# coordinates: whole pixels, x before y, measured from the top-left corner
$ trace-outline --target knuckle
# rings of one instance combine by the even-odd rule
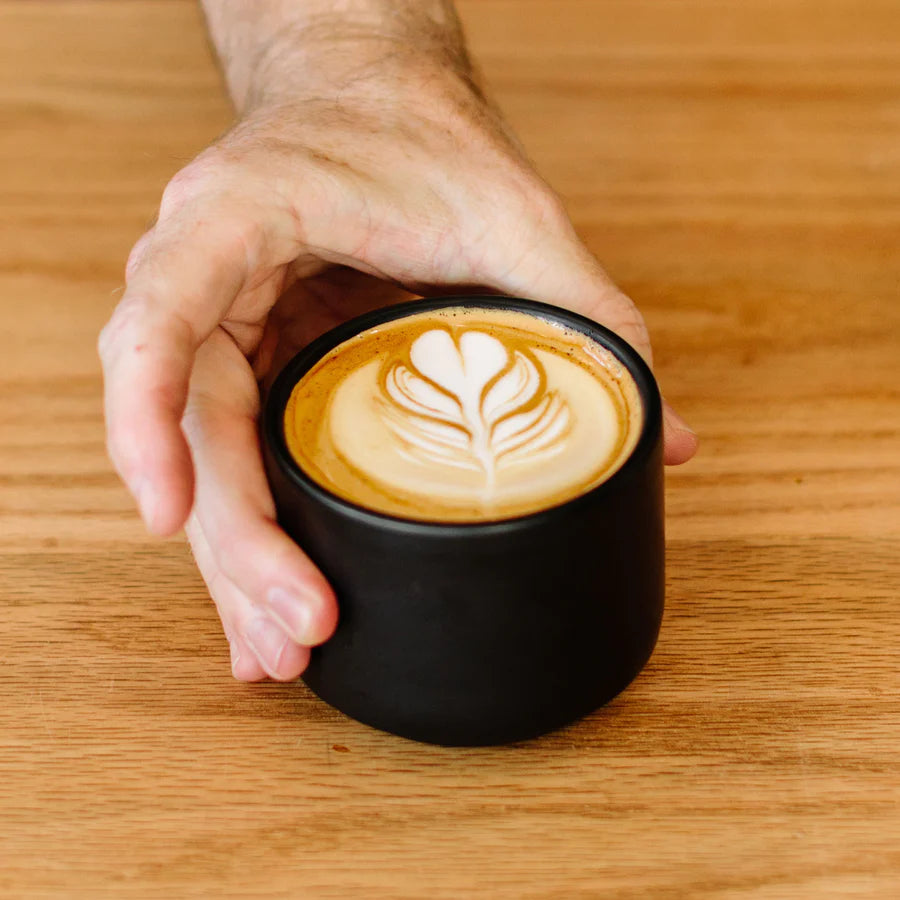
[[[180,171],[168,182],[163,191],[160,204],[160,218],[166,218],[178,209],[182,207],[193,194],[198,184],[198,180],[191,166]]]
[[[125,270],[126,282],[131,280],[134,276],[140,265],[147,251],[148,246],[153,234],[153,228],[140,238],[132,248],[127,258]]]
[[[141,299],[133,295],[126,295],[116,307],[107,323],[103,327],[98,335],[97,346],[98,354],[104,366],[108,366],[117,354],[127,333],[136,322],[143,309],[143,303]]]
[[[232,528],[226,527],[217,529],[215,536],[211,541],[211,549],[216,565],[226,578],[235,583],[241,583],[244,565],[246,565],[248,550],[250,545],[246,534],[239,528]]]
[[[205,151],[173,176],[163,190],[160,206],[160,219],[165,218],[187,205],[220,190],[231,166],[214,146]]]
[[[214,401],[205,393],[192,388],[189,398],[184,410],[181,421],[181,427],[189,444],[194,445],[199,444],[202,440],[203,434],[210,424],[210,419],[214,414]]]

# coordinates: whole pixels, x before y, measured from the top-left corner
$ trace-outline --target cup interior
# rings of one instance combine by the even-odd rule
[[[560,510],[596,497],[598,493],[615,491],[620,483],[628,481],[633,470],[640,470],[653,448],[662,426],[661,399],[653,374],[638,352],[622,338],[604,326],[586,317],[554,305],[514,297],[466,295],[407,301],[364,314],[335,327],[310,343],[290,360],[276,378],[265,399],[261,424],[264,439],[281,471],[295,487],[315,497],[317,501],[352,517],[381,523],[383,527],[405,530],[446,532],[503,529],[513,529],[520,525],[541,524]],[[285,410],[294,386],[321,358],[343,342],[367,330],[412,314],[436,311],[448,307],[507,310],[532,315],[583,333],[610,352],[626,369],[636,386],[641,406],[640,433],[630,455],[608,478],[585,492],[556,505],[515,517],[471,522],[438,522],[407,518],[364,507],[334,493],[307,474],[288,449],[284,431]]]

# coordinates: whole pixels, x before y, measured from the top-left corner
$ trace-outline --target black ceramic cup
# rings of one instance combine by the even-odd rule
[[[653,376],[638,354],[622,339],[591,320],[552,306],[515,298],[467,296],[415,301],[371,312],[335,328],[306,347],[281,372],[266,399],[261,427],[265,458],[280,523],[320,568],[337,592],[340,615],[337,631],[327,643],[315,649],[303,680],[321,699],[361,722],[411,739],[445,745],[488,745],[532,738],[588,714],[623,690],[641,670],[655,646],[664,604],[664,521],[661,400]],[[510,309],[532,314],[584,332],[614,354],[635,380],[643,407],[642,430],[630,457],[607,481],[560,505],[513,519],[473,524],[447,524],[407,520],[369,510],[332,494],[308,477],[289,454],[284,435],[284,411],[293,386],[323,355],[355,334],[396,318],[449,306]]]

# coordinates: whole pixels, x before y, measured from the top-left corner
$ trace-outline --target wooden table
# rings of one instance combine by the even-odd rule
[[[150,220],[165,180],[228,123],[229,113],[191,2],[0,2],[0,734],[0,893],[2,897],[806,898],[900,896],[900,131],[900,6],[896,0],[682,0],[469,0],[461,5],[476,56],[540,168],[564,194],[581,233],[649,317],[664,390],[702,434],[701,454],[668,478],[668,608],[657,654],[634,685],[606,708],[557,734],[519,746],[469,750],[433,748],[377,733],[327,708],[302,685],[240,684],[230,678],[226,643],[183,540],[148,540],[105,457],[95,336],[119,294],[126,251]]]

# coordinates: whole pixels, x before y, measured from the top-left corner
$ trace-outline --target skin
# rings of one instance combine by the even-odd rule
[[[327,640],[337,625],[338,609],[332,589],[301,549],[278,528],[260,457],[256,428],[260,387],[292,352],[328,328],[369,309],[415,296],[467,291],[500,292],[550,302],[592,317],[622,335],[651,363],[650,343],[642,317],[579,239],[557,195],[537,174],[510,129],[477,82],[451,4],[436,0],[269,0],[204,0],[207,19],[238,114],[234,127],[175,176],[164,191],[156,224],[137,242],[127,263],[127,290],[100,336],[109,453],[152,534],[169,535],[184,527],[231,646],[232,673],[240,680],[295,679],[307,665],[310,647]],[[667,405],[665,412],[665,460],[674,466],[696,453],[696,436]]]

